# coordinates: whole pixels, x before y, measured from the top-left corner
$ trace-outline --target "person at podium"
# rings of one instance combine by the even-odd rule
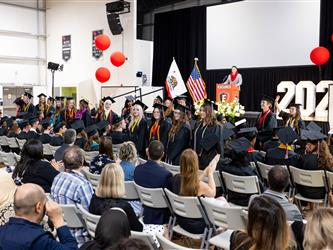
[[[223,83],[224,84],[236,84],[237,86],[241,86],[242,84],[242,76],[238,71],[237,67],[236,66],[232,66],[231,71],[231,72],[228,76],[226,80],[224,78]]]

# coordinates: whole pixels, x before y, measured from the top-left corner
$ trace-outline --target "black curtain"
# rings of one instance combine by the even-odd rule
[[[197,7],[157,14],[155,15],[154,38],[153,79],[153,86],[163,86],[173,57],[175,58],[185,82],[190,74],[193,67],[193,58],[198,56],[201,73],[206,83],[208,96],[210,99],[215,100],[215,84],[221,82],[225,75],[229,74],[231,69],[210,70],[206,70],[206,7]],[[318,66],[292,66],[286,67],[255,68],[239,69],[243,77],[243,84],[241,89],[240,102],[244,105],[246,110],[251,111],[259,110],[259,101],[262,94],[271,95],[273,98],[276,94],[277,84],[284,80],[289,80],[297,83],[302,80],[311,80],[317,84],[320,78]],[[320,45],[325,46],[333,53],[333,45],[330,39],[333,29],[333,0],[321,0]],[[329,63],[322,67],[322,79],[333,79],[333,54]]]

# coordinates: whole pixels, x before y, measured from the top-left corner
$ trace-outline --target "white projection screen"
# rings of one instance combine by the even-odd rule
[[[311,50],[319,45],[320,11],[320,0],[247,0],[238,2],[207,7],[207,69],[220,69],[231,68],[232,64],[241,68],[264,67],[306,65],[312,64],[309,58]]]

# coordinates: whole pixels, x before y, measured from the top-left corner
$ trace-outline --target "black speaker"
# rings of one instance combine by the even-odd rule
[[[118,2],[114,2],[108,3],[106,5],[106,11],[109,13],[119,12],[124,11],[124,6],[125,8],[124,4],[125,5],[123,1],[116,1]]]
[[[113,35],[118,35],[122,33],[123,29],[123,28],[120,22],[119,14],[117,14],[111,13],[107,15],[107,16],[109,27]]]

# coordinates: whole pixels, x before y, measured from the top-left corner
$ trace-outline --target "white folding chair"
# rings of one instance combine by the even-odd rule
[[[2,162],[7,166],[8,166],[12,167],[16,165],[17,161],[14,155],[14,153],[8,152],[6,152],[0,151],[0,162]]]
[[[327,183],[324,170],[304,170],[296,168],[297,167],[290,166],[289,168],[291,176],[292,181],[293,179],[294,188],[296,184],[308,187],[314,187],[323,188],[327,191]],[[300,200],[301,200],[313,203],[323,203],[326,207],[327,205],[327,192],[325,192],[325,194],[324,199],[313,199],[305,197],[298,193],[298,191],[296,194],[297,186],[293,191],[293,196],[297,203],[300,209],[301,209],[301,205],[299,201]]]
[[[48,144],[43,144],[43,155],[46,156],[52,156],[54,155],[52,149],[51,150],[51,145],[47,143]]]
[[[6,138],[8,137],[4,136],[0,136],[0,145],[3,146],[8,146],[8,143]]]
[[[225,186],[227,190],[226,189],[227,194],[230,191],[243,194],[249,194],[247,195],[254,194],[260,194],[261,192],[259,185],[258,177],[256,176],[238,176],[224,172],[222,172],[222,175]]]
[[[173,249],[182,250],[200,250],[198,249],[184,247],[173,242],[167,239],[161,234],[156,234],[156,237],[161,246],[163,250],[169,250]]]
[[[118,158],[120,149],[122,145],[123,144],[114,144],[112,145],[113,153],[114,157],[117,158]]]
[[[131,236],[130,236],[131,238],[140,239],[144,241],[149,247],[150,245],[150,249],[158,249],[155,243],[152,235],[144,232],[132,231],[131,232]]]
[[[62,209],[64,217],[64,219],[67,224],[69,228],[80,228],[85,227],[85,224],[82,215],[77,207],[73,204],[60,204],[60,206]]]
[[[125,197],[124,195],[123,199],[130,200],[139,200],[140,198],[138,193],[136,189],[136,187],[134,181],[125,181]]]
[[[229,249],[230,243],[230,237],[233,231],[242,229],[246,228],[246,220],[244,219],[242,214],[243,208],[239,207],[225,207],[217,200],[209,198],[205,198],[201,197],[200,200],[204,208],[207,215],[208,219],[212,226],[209,231],[208,236],[208,242],[206,246],[207,250],[209,246],[209,243],[214,245],[217,247],[225,249]],[[211,238],[212,233],[216,233],[219,227],[225,230],[221,233]]]
[[[143,164],[147,162],[145,159],[138,157],[137,161],[137,165],[139,165]]]
[[[100,215],[95,215],[90,213],[81,206],[83,205],[78,204],[78,208],[81,214],[82,214],[83,220],[84,220],[87,231],[91,237],[95,238],[95,233],[97,225],[101,217]]]
[[[326,172],[327,182],[328,188],[329,190],[333,190],[333,172],[327,171]]]
[[[221,178],[220,172],[216,170],[216,171],[213,172],[213,176],[216,187],[223,187],[223,186]],[[204,177],[203,180],[204,182],[208,183],[208,177]],[[203,171],[204,170],[199,170],[199,174],[201,174]]]
[[[19,146],[19,147],[21,151],[26,141],[25,139],[20,139],[16,138],[17,142]]]
[[[97,151],[88,151],[90,152],[84,151],[85,153],[85,161],[90,164],[90,163],[93,159],[94,158],[100,153]]]
[[[57,149],[61,147],[62,146],[55,146],[49,145],[50,151],[51,151],[53,156],[54,156]]]
[[[162,166],[164,167],[174,175],[179,174],[180,172],[180,166],[172,165],[165,162],[161,162]]]
[[[7,143],[11,150],[12,149],[19,149],[19,146],[17,142],[15,137],[5,137],[7,141]]]
[[[94,174],[90,173],[88,168],[84,167],[82,170],[82,172],[90,183],[91,183],[94,190],[96,190],[98,185],[99,180],[101,175]]]
[[[200,219],[204,218],[206,222],[205,216],[198,198],[196,197],[192,197],[180,196],[175,194],[169,190],[165,188],[165,192],[170,202],[173,211],[176,215],[191,219]],[[203,234],[194,234],[187,231],[180,226],[179,225],[175,226],[176,220],[176,216],[171,227],[170,239],[172,240],[173,231],[190,238],[197,240],[201,240],[200,249],[203,249],[205,245],[208,232],[208,225],[204,230]]]

